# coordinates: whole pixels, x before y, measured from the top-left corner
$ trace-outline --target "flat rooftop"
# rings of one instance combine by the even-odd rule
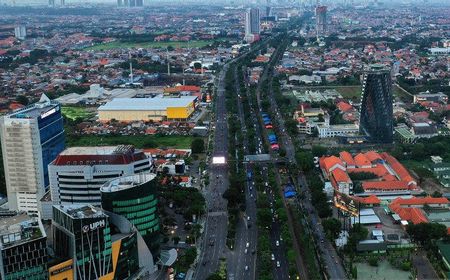
[[[34,240],[46,236],[44,229],[42,225],[38,219],[31,217],[24,213],[20,213],[17,215],[9,217],[5,217],[0,220],[0,244],[5,248]]]
[[[182,96],[177,98],[165,98],[161,97],[147,98],[116,98],[106,104],[99,107],[97,111],[119,111],[123,110],[134,111],[163,110],[166,110],[170,107],[186,107],[198,98],[195,96]]]
[[[18,110],[8,115],[6,115],[10,118],[28,119],[32,119],[37,118],[48,112],[58,105],[58,103],[52,102],[47,102],[45,103],[36,103]]]
[[[121,154],[129,152],[134,151],[134,147],[130,145],[119,145],[117,146],[109,146],[87,147],[72,147],[65,149],[62,153],[61,151],[60,155],[65,156],[69,156],[76,155],[74,156],[85,155],[108,155]]]
[[[91,205],[71,205],[67,206],[63,205],[54,205],[53,207],[70,216],[71,218],[76,219],[91,218],[108,217],[102,210],[101,208],[98,208]]]
[[[121,177],[118,178],[110,181],[104,184],[100,189],[101,192],[115,192],[132,188],[136,186],[138,186],[148,182],[152,180],[156,177],[156,174],[150,174],[141,174],[129,176]]]

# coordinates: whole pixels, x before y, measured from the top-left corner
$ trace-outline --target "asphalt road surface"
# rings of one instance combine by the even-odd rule
[[[218,270],[220,262],[220,258],[225,258],[227,251],[226,244],[227,226],[228,220],[226,200],[221,197],[228,186],[228,170],[226,165],[211,165],[209,169],[210,173],[210,183],[208,188],[204,193],[208,210],[206,217],[203,239],[200,244],[200,253],[199,262],[195,271],[193,279],[200,280],[206,279],[210,275]],[[218,78],[216,103],[216,120],[215,124],[213,156],[227,156],[228,152],[227,141],[227,134],[228,130],[226,117],[224,79],[228,67],[227,63]]]

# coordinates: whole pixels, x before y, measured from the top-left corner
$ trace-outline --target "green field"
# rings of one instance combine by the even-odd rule
[[[215,41],[209,40],[199,40],[197,41],[191,41],[187,42],[183,41],[163,42],[158,42],[152,41],[139,43],[127,42],[119,42],[119,41],[101,44],[100,44],[85,48],[85,50],[92,50],[97,51],[102,50],[106,50],[122,48],[165,48],[170,46],[174,48],[200,48],[210,44]]]
[[[91,112],[86,109],[87,108],[78,107],[62,106],[61,109],[61,111],[64,117],[72,120],[81,119],[87,119],[92,117],[96,114],[93,112]]]
[[[86,135],[78,136],[69,134],[66,138],[66,142],[69,147],[76,146],[94,146],[117,145],[124,144],[133,145],[138,148],[171,148],[190,149],[193,138],[192,136],[186,136],[170,135],[166,136],[158,135]]]
[[[359,86],[350,86],[346,87],[336,87],[335,90],[339,92],[344,98],[349,99],[357,99],[361,97],[361,87]]]

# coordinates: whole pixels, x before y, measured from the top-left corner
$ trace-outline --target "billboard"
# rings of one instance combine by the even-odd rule
[[[359,210],[360,206],[358,201],[351,197],[347,195],[337,192],[335,192],[334,199],[334,204],[336,208],[340,209],[340,210],[349,214],[352,216],[357,217],[359,213]]]

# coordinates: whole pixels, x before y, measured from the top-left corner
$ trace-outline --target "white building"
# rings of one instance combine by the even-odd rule
[[[125,145],[118,146],[90,147],[74,147],[64,150],[49,166],[50,190],[51,200],[53,205],[91,204],[97,206],[101,205],[101,198],[100,187],[109,180],[124,176],[137,174],[150,171],[152,165],[151,158],[147,157],[141,150],[135,150],[133,146]],[[47,219],[52,218],[47,216],[50,212],[42,208],[42,218]]]
[[[358,135],[359,133],[359,126],[355,124],[343,124],[335,125],[319,124],[317,125],[318,133],[318,137],[321,138],[325,138],[341,136],[351,136]]]
[[[16,211],[23,211],[33,214],[37,214],[38,209],[37,202],[45,193],[45,189],[48,185],[48,171],[47,166],[64,148],[64,130],[62,117],[59,104],[49,100],[44,94],[38,103],[26,107],[4,116],[0,119],[1,142],[2,146],[4,167],[9,209]]]
[[[26,27],[24,26],[18,26],[14,28],[15,37],[18,39],[23,40],[25,39],[27,34],[26,29]]]

